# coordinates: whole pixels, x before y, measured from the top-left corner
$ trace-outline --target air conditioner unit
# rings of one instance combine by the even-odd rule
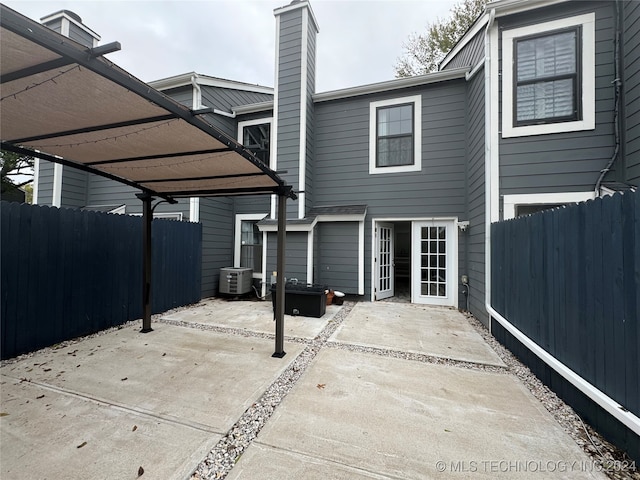
[[[219,292],[222,294],[239,295],[247,293],[251,290],[253,279],[253,271],[251,268],[235,267],[225,267],[220,270]]]

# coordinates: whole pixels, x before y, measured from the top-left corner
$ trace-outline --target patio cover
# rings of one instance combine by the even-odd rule
[[[207,110],[193,111],[139,80],[101,55],[119,49],[118,43],[92,48],[88,48],[37,23],[2,5],[0,15],[1,32],[0,70],[0,130],[3,149],[25,153],[107,177],[140,189],[145,193],[164,198],[272,193],[283,193],[296,197],[280,178],[249,151],[206,121],[202,116]]]
[[[242,195],[264,193],[279,194],[279,227],[278,270],[284,272],[286,197],[297,198],[290,186],[245,148],[206,121],[202,116],[207,110],[192,111],[141,81],[102,56],[121,48],[118,43],[88,48],[20,14],[4,5],[0,5],[0,131],[1,149],[29,155],[94,173],[140,189],[145,221],[144,235],[143,332],[151,330],[150,292],[152,199],[157,196],[172,202],[177,197]],[[277,288],[278,304],[276,315],[276,357],[283,357],[284,276],[279,274]]]

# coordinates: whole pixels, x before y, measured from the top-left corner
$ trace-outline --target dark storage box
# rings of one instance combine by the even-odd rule
[[[285,282],[285,306],[284,313],[290,315],[295,315],[320,318],[325,314],[326,310],[326,293],[325,295],[326,286],[321,285]],[[273,310],[275,316],[276,306],[276,286],[274,283],[271,288]]]

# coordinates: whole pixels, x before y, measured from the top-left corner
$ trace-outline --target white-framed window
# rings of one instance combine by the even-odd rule
[[[516,217],[534,213],[568,204],[577,203],[593,199],[595,198],[595,192],[591,191],[587,192],[570,192],[554,193],[524,194],[504,195],[503,200],[503,216],[504,220],[511,219]]]
[[[272,144],[272,117],[263,118],[238,122],[238,128],[237,141],[252,151],[256,157],[268,166],[270,166],[270,162],[273,157],[271,150]]]
[[[370,103],[370,144],[369,153],[370,157],[369,174],[375,174],[421,171],[421,134],[422,100],[420,95],[378,101]]]
[[[182,222],[183,217],[183,213],[181,212],[153,212],[153,218],[177,220]],[[132,213],[129,215],[136,216],[143,216],[143,214],[141,213]]]
[[[502,37],[503,50],[502,63],[502,134],[504,138],[595,129],[595,14],[591,13],[503,31]]]
[[[263,270],[264,248],[264,238],[267,234],[259,231],[257,223],[268,215],[265,213],[261,214],[236,214],[235,231],[234,262],[234,267],[239,267],[252,268],[254,278],[261,278]]]

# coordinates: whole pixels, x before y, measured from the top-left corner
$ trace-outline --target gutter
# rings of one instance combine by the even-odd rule
[[[494,133],[492,128],[491,115],[491,50],[490,30],[495,18],[495,9],[491,9],[489,19],[485,32],[485,201],[485,307],[489,316],[489,330],[491,334],[491,320],[494,319],[515,338],[550,367],[613,417],[636,434],[640,436],[640,418],[586,380],[541,347],[512,324],[491,306],[491,246],[492,182],[498,182],[497,176],[491,174],[491,163],[492,155],[498,155],[497,151],[492,150],[491,140]]]

